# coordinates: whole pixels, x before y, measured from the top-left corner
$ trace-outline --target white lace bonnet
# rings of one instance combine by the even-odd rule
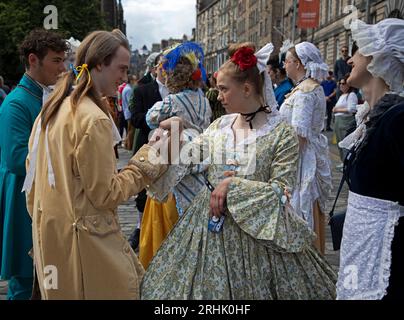
[[[274,49],[273,43],[268,43],[257,52],[254,54],[257,58],[257,67],[260,73],[264,73],[264,96],[266,104],[270,107],[273,113],[276,114],[278,110],[277,109],[278,106],[273,89],[273,85],[269,75],[267,71],[267,62],[270,56]]]
[[[382,78],[390,88],[391,91],[402,95],[404,94],[404,20],[392,18],[382,20],[382,21],[374,25],[367,24],[360,20],[353,21],[351,25],[352,37],[357,44],[359,53],[365,56],[372,56],[373,58],[367,67],[368,70],[373,76]]]
[[[324,79],[328,76],[328,66],[323,60],[320,52],[318,48],[313,44],[309,42],[301,42],[295,46],[296,53],[303,64],[306,71],[306,76],[307,76],[320,81]]]

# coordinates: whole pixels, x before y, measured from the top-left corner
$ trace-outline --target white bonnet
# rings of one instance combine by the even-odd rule
[[[357,44],[359,52],[365,56],[373,56],[372,60],[367,67],[368,70],[373,76],[382,78],[390,88],[391,91],[402,95],[404,91],[404,20],[392,18],[382,20],[382,21],[374,25],[367,24],[360,20],[353,21],[351,25],[352,37]]]
[[[301,42],[295,46],[296,53],[303,64],[306,70],[306,75],[312,78],[320,81],[324,79],[328,76],[328,65],[324,63],[319,50],[315,45],[309,42]]]

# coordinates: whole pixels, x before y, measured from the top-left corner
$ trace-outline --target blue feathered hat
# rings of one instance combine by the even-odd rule
[[[167,61],[164,63],[163,68],[167,71],[173,71],[177,65],[181,57],[186,57],[190,61],[194,68],[194,72],[200,70],[202,78],[205,82],[207,78],[206,72],[203,66],[204,55],[202,47],[198,44],[194,42],[186,42],[182,44],[178,44],[171,48],[167,50],[163,53],[164,56]]]

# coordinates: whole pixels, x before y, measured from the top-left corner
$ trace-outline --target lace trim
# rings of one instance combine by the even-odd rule
[[[166,173],[147,188],[147,194],[152,198],[160,202],[165,202],[169,193],[172,193],[175,186],[179,184],[184,177],[188,174],[188,165],[170,165]]]
[[[386,219],[387,219],[381,241],[382,243],[380,262],[377,278],[377,289],[366,291],[346,297],[346,293],[343,289],[343,299],[356,300],[375,300],[382,299],[387,293],[391,271],[391,266],[392,256],[391,247],[394,236],[395,227],[398,223],[400,217],[404,216],[404,208],[391,201],[369,197],[363,196],[350,192],[349,195],[348,206],[353,210],[365,210],[362,208],[368,208],[368,213],[372,213],[371,207],[372,208],[383,214],[385,211],[387,215]],[[346,246],[349,244],[345,241],[354,241],[351,237],[347,238],[343,238],[343,245]],[[349,264],[345,262],[341,264],[341,268]],[[358,261],[364,263],[369,263],[369,261]],[[345,226],[344,229],[348,227],[350,226]]]
[[[312,131],[308,128],[303,127],[299,126],[294,126],[296,132],[298,136],[300,136],[304,138],[308,138],[310,139],[312,135],[311,132]]]
[[[363,103],[365,104],[359,105],[357,106],[358,110],[357,115],[355,116],[357,124],[358,124],[357,127],[354,132],[353,132],[347,136],[341,141],[338,144],[340,148],[351,149],[356,143],[361,141],[365,138],[366,132],[366,122],[368,119],[367,117],[369,113],[370,109],[370,108],[367,102]]]

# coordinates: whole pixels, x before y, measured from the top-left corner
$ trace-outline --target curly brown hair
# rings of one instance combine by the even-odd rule
[[[166,84],[169,92],[174,94],[182,91],[186,89],[198,89],[201,84],[201,80],[192,80],[192,75],[194,71],[194,68],[190,61],[185,57],[181,57],[178,63],[173,71],[167,72],[167,77]]]
[[[31,53],[35,54],[41,62],[47,54],[49,49],[59,53],[60,52],[68,52],[70,48],[68,43],[62,36],[57,33],[43,29],[34,29],[28,34],[21,44],[19,48],[21,62],[22,62],[28,70],[29,64],[28,58]]]

